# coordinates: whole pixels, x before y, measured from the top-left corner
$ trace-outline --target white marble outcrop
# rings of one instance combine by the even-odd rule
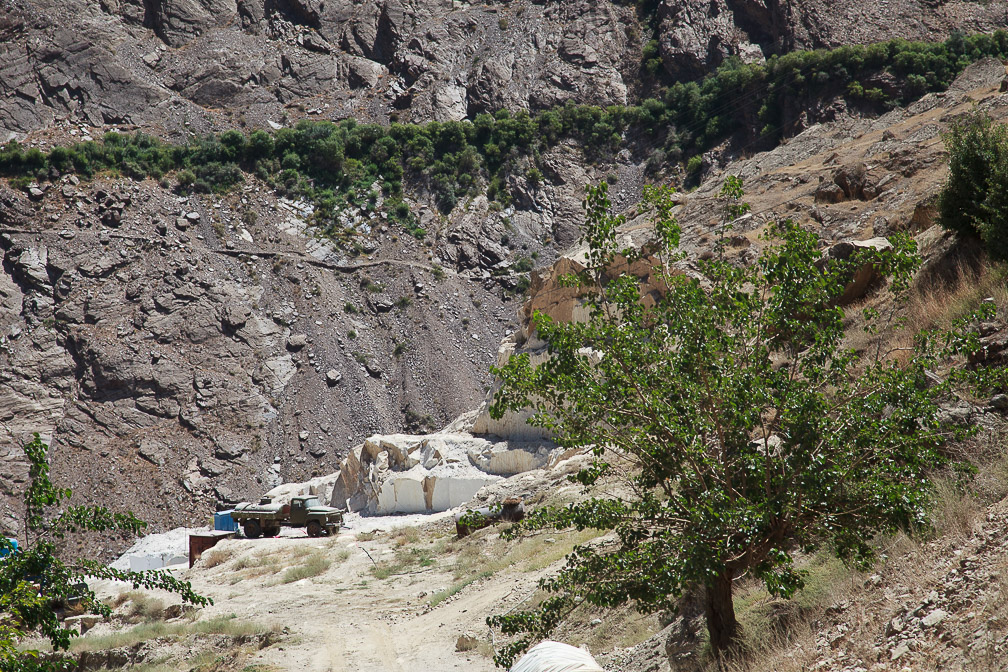
[[[444,431],[427,435],[374,435],[350,451],[333,481],[330,505],[370,515],[435,512],[448,510],[466,504],[483,486],[497,482],[508,476],[547,466],[555,461],[556,447],[544,441],[508,441],[474,436],[455,425]]]

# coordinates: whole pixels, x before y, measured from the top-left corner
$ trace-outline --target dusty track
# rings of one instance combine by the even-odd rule
[[[199,565],[186,574],[198,591],[215,599],[215,606],[206,608],[199,618],[233,614],[243,619],[289,628],[290,634],[282,643],[259,651],[248,663],[268,665],[272,669],[306,672],[373,670],[412,672],[457,669],[488,672],[495,669],[491,660],[477,652],[457,653],[456,642],[462,632],[488,634],[483,620],[515,586],[515,578],[504,573],[473,586],[430,610],[428,603],[430,596],[453,582],[451,559],[439,556],[431,568],[417,568],[380,580],[374,577],[371,557],[380,562],[391,554],[394,544],[381,532],[373,541],[356,541],[356,531],[345,531],[336,538],[316,540],[303,537],[226,541],[218,547],[220,552],[231,556],[227,562],[209,569]],[[334,563],[324,574],[287,584],[275,583],[280,575],[270,574],[231,583],[241,562],[266,553],[282,555],[308,547],[320,549]],[[434,544],[426,530],[417,545]],[[398,525],[394,520],[385,529]]]

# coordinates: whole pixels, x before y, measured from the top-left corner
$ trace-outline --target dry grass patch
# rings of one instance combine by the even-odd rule
[[[385,579],[393,575],[399,575],[425,568],[432,567],[436,564],[436,549],[400,546],[395,550],[392,560],[382,560],[372,567],[372,574],[379,579]]]
[[[820,551],[798,562],[799,567],[807,571],[805,587],[788,600],[772,597],[761,583],[750,581],[739,587],[735,600],[736,613],[740,624],[743,646],[746,653],[743,661],[724,664],[720,672],[806,672],[819,657],[816,640],[819,633],[816,619],[836,605],[851,604],[863,590],[865,574],[849,568],[827,551]],[[853,626],[856,630],[865,632],[862,639],[870,644],[874,636],[873,624],[863,617]]]
[[[301,556],[299,565],[287,568],[278,582],[285,584],[290,583],[304,579],[318,576],[325,573],[333,562],[321,551],[317,549]]]
[[[454,583],[444,590],[434,593],[428,603],[434,607],[456,594],[466,587],[507,568],[514,568],[523,572],[540,571],[567,556],[576,545],[585,544],[604,533],[596,530],[543,532],[527,535],[516,541],[506,542],[491,527],[449,544],[449,550],[455,550]]]
[[[561,629],[561,640],[576,646],[587,646],[588,650],[595,652],[611,651],[615,648],[628,648],[641,643],[660,631],[665,626],[659,614],[642,614],[629,604],[599,612],[597,607],[589,605],[581,605],[570,615],[570,622],[579,624],[578,628],[568,633],[566,628]],[[591,625],[596,620],[601,622]]]
[[[419,543],[421,536],[418,527],[406,526],[393,529],[390,535],[390,539],[395,547],[402,547],[406,545],[415,544]]]
[[[138,590],[132,590],[118,594],[108,602],[109,606],[115,610],[121,610],[121,614],[124,620],[130,623],[150,622],[164,620],[166,605],[162,599]]]
[[[244,580],[269,575],[275,575],[283,569],[282,562],[282,553],[275,551],[264,550],[254,554],[239,557],[232,567],[233,573],[230,580],[231,584]]]
[[[202,554],[199,561],[204,568],[212,568],[223,564],[233,559],[237,552],[235,547],[230,546],[225,548],[214,548]]]
[[[371,571],[376,578],[385,579],[393,575],[404,574],[419,571],[436,565],[439,557],[446,553],[447,543],[439,534],[423,533],[419,527],[405,526],[392,529],[389,540],[393,549],[392,558],[380,558]]]
[[[975,268],[961,261],[956,264],[953,279],[947,283],[936,283],[928,287],[917,287],[911,297],[907,312],[909,332],[914,333],[922,330],[936,328],[946,329],[978,307],[984,299],[993,298],[1002,317],[1008,316],[1008,265],[982,261]]]
[[[133,646],[140,643],[156,639],[167,639],[180,640],[187,637],[201,635],[222,635],[235,639],[278,634],[277,628],[268,628],[253,622],[239,619],[233,615],[189,623],[176,623],[168,624],[162,621],[144,623],[123,631],[97,636],[86,636],[73,639],[70,646],[72,652],[105,650]]]
[[[277,577],[269,581],[269,584],[290,583],[303,579],[322,575],[335,563],[341,563],[349,557],[349,551],[341,547],[336,549],[336,542],[333,540],[323,548],[312,545],[298,546],[286,548],[265,549],[254,554],[239,557],[232,566],[231,586],[245,580],[263,577]]]
[[[948,536],[958,541],[966,539],[973,533],[977,521],[983,513],[985,507],[965,485],[949,477],[941,477],[934,480],[934,493],[935,499],[931,514],[931,521],[938,536]]]
[[[863,302],[847,309],[845,345],[861,353],[886,355],[897,360],[907,358],[917,333],[933,329],[948,330],[959,320],[967,316],[989,298],[995,301],[1000,319],[1008,319],[1008,264],[993,263],[985,259],[970,262],[960,257],[954,264],[953,270],[944,279],[918,283],[912,288],[905,306],[894,306],[890,297],[881,291],[872,295]],[[878,334],[864,332],[863,309],[875,309],[883,316],[891,316],[893,324]]]

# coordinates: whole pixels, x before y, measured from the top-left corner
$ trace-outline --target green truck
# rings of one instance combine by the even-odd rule
[[[343,512],[338,509],[322,505],[316,496],[297,496],[291,498],[290,504],[273,503],[270,497],[263,497],[258,504],[246,503],[238,504],[231,513],[232,519],[241,526],[246,537],[254,539],[262,536],[273,537],[280,533],[281,526],[294,527],[304,527],[309,537],[317,537],[335,534],[341,524]]]

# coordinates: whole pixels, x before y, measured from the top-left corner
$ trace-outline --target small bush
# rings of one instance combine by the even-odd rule
[[[196,179],[195,173],[190,170],[186,169],[178,172],[176,176],[176,182],[177,188],[181,191],[187,191],[191,189],[195,183]]]
[[[660,148],[654,150],[650,153],[646,163],[645,170],[647,174],[652,175],[659,173],[666,160],[666,153]]]
[[[702,166],[702,157],[699,155],[693,155],[687,162],[686,166],[686,170],[687,174],[691,175],[695,175],[699,173]]]
[[[418,528],[410,526],[402,526],[392,530],[390,537],[396,547],[401,547],[410,544],[417,544],[420,540],[420,532]]]
[[[528,171],[526,175],[527,182],[534,188],[538,187],[541,183],[543,179],[543,174],[539,169],[533,166]]]
[[[305,559],[303,563],[297,566],[289,568],[283,573],[280,582],[284,584],[318,576],[328,570],[332,562],[321,553],[316,551],[312,553]]]
[[[533,261],[529,257],[521,256],[515,260],[514,266],[514,270],[520,273],[526,273],[532,270],[533,266]]]
[[[125,615],[130,622],[147,622],[160,621],[164,620],[165,604],[161,599],[139,591],[132,591],[128,593],[129,605]]]

